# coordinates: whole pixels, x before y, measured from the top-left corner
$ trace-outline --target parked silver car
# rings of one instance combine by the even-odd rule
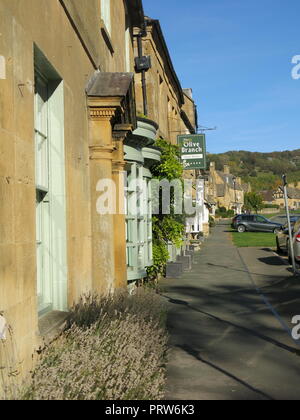
[[[290,263],[292,263],[291,254],[291,250],[289,242],[289,233],[288,226],[287,224],[283,226],[281,231],[277,235],[276,239],[278,252],[285,252],[288,254]],[[300,265],[300,216],[296,216],[291,218],[293,238],[293,244],[296,263]]]

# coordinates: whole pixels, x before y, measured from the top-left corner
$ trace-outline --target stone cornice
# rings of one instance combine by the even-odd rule
[[[117,109],[112,107],[103,108],[101,107],[89,107],[89,116],[91,120],[110,120],[115,116],[116,112]]]
[[[114,126],[113,131],[113,137],[114,141],[124,141],[127,136],[132,133],[133,129],[133,126],[130,124],[118,124]]]
[[[117,97],[88,97],[88,106],[91,108],[119,108],[123,110],[122,104],[123,100],[123,98]]]
[[[113,161],[113,173],[116,173],[123,172],[125,168],[126,164],[127,163],[123,160],[124,161]]]
[[[106,146],[93,145],[89,147],[90,151],[90,160],[104,160],[102,159],[112,160],[112,156],[116,149],[114,148],[116,147]]]

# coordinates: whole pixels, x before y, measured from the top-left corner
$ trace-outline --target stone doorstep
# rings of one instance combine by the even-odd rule
[[[182,276],[183,272],[183,263],[181,262],[170,262],[172,263],[168,263],[166,269],[166,278],[178,278]]]
[[[178,262],[181,262],[183,265],[183,271],[190,271],[192,268],[192,259],[191,255],[185,255],[187,256],[182,256],[178,257]]]
[[[182,255],[184,255],[186,253],[194,253],[194,247],[189,247],[191,246],[187,247],[184,249],[182,249],[181,254]]]
[[[194,264],[195,262],[194,251],[185,251],[185,254],[182,256],[191,256],[191,263]]]

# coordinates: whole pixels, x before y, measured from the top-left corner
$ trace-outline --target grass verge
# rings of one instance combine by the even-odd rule
[[[276,247],[276,235],[272,233],[268,233],[252,232],[239,233],[235,231],[232,231],[232,237],[234,245],[239,248],[246,247],[263,247],[272,248]]]

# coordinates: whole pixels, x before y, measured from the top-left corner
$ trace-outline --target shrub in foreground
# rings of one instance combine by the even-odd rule
[[[60,338],[43,352],[41,359],[32,377],[32,382],[25,392],[24,399],[45,400],[139,400],[160,399],[164,398],[165,374],[165,362],[167,339],[164,323],[163,309],[159,296],[152,292],[140,289],[135,296],[129,296],[124,293],[119,293],[115,296],[104,298],[92,296],[82,299],[72,312],[70,327]]]

